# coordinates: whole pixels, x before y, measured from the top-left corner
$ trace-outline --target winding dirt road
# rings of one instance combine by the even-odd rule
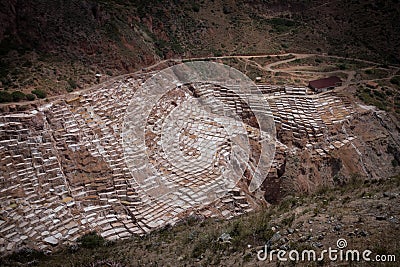
[[[0,104],[0,107],[4,107],[12,105],[44,105],[49,101],[53,101],[59,99],[65,99],[78,96],[83,93],[103,87],[116,81],[117,80],[137,74],[145,73],[154,69],[163,64],[174,63],[176,64],[188,61],[207,60],[230,59],[238,59],[244,61],[246,65],[252,65],[264,71],[271,72],[279,72],[288,73],[292,75],[299,74],[325,74],[327,75],[339,72],[337,71],[322,72],[314,71],[291,70],[291,68],[281,69],[276,69],[277,66],[297,60],[315,56],[336,59],[350,60],[369,64],[374,66],[374,67],[379,65],[379,63],[361,59],[349,58],[342,57],[323,54],[315,54],[311,53],[307,54],[295,53],[285,53],[283,54],[274,54],[252,55],[236,55],[228,56],[206,57],[198,57],[187,59],[169,59],[160,61],[150,66],[144,68],[133,73],[125,74],[113,77],[99,84],[94,85],[87,88],[69,93],[48,97],[47,100],[41,99],[30,101],[4,103]],[[286,57],[289,56],[293,56],[288,59],[283,59],[275,62],[269,63],[264,66],[252,60],[254,58],[277,57]],[[347,87],[352,84],[356,73],[354,70],[340,70],[340,72],[345,73],[347,77],[342,86],[337,88],[339,89]],[[394,70],[390,76],[382,79],[390,79],[394,76],[396,72],[400,71],[400,67],[394,66],[389,66]],[[371,80],[363,80],[363,82],[367,82]]]

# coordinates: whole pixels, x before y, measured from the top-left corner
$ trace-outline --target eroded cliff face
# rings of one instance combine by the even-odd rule
[[[279,178],[275,182],[281,185],[272,187],[280,193],[274,192],[270,198],[270,202],[275,202],[286,194],[294,194],[304,192],[310,193],[323,187],[340,186],[354,179],[374,180],[387,179],[399,174],[399,129],[397,119],[388,113],[376,110],[364,110],[355,104],[357,111],[351,118],[327,130],[326,140],[329,144],[327,149],[322,150],[327,153],[316,155],[305,147],[306,139],[296,143],[290,142],[286,151],[286,155],[281,165],[282,169]],[[266,184],[265,187],[267,200],[270,185]],[[281,137],[283,141],[288,140],[286,135],[292,136],[290,132]],[[335,140],[338,136],[342,136],[342,145]],[[356,137],[349,141],[343,142],[349,136]]]

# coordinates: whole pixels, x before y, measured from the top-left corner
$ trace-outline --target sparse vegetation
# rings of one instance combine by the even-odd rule
[[[76,81],[70,78],[69,80],[68,78],[68,84],[67,91],[70,92],[76,89],[77,88],[77,84]]]
[[[301,201],[295,197],[291,197],[279,204],[264,210],[238,217],[228,221],[223,220],[205,219],[193,216],[173,227],[165,228],[143,237],[135,237],[128,240],[121,240],[109,244],[102,238],[93,232],[78,239],[79,246],[74,248],[68,247],[61,251],[48,256],[34,250],[24,249],[0,260],[0,266],[14,266],[21,263],[35,262],[36,266],[55,266],[62,263],[68,266],[88,266],[96,264],[118,264],[122,266],[143,265],[154,263],[165,266],[188,265],[218,265],[222,262],[230,266],[246,263],[253,265],[260,263],[257,259],[257,251],[263,248],[268,241],[273,240],[270,244],[279,248],[282,240],[286,240],[288,248],[302,251],[311,249],[322,250],[314,246],[318,242],[324,243],[324,247],[335,245],[339,235],[345,235],[351,249],[365,249],[365,241],[376,245],[370,248],[376,254],[393,254],[400,257],[400,244],[396,237],[396,226],[386,228],[384,233],[378,228],[386,222],[376,220],[374,214],[382,209],[390,198],[375,197],[386,190],[396,190],[400,185],[400,176],[378,181],[370,180],[363,181],[359,176],[353,175],[347,179],[347,183],[340,187],[330,187],[308,196],[301,196]],[[228,242],[224,242],[218,238],[224,233],[233,238]],[[362,195],[354,194],[355,189],[365,191]],[[393,212],[392,208],[387,207],[386,212]],[[295,207],[301,212],[294,214]],[[350,221],[352,226],[345,222],[345,218]],[[320,232],[328,229],[323,236]]]
[[[389,95],[385,94],[378,90],[372,90],[369,88],[362,87],[357,90],[357,95],[365,104],[370,105],[376,106],[378,108],[382,110],[388,111],[395,107],[391,106],[391,101],[388,101],[388,99]]]
[[[30,92],[35,95],[39,98],[43,99],[46,98],[47,94],[44,90],[38,89],[36,89]]]
[[[77,240],[78,244],[84,248],[91,248],[91,249],[99,247],[104,245],[105,244],[105,240],[95,232],[91,232],[85,235],[84,235]]]
[[[12,96],[9,92],[5,91],[0,91],[0,103],[12,102],[13,101],[13,97]]]
[[[400,76],[396,76],[390,79],[390,83],[394,84],[395,85],[400,86]]]

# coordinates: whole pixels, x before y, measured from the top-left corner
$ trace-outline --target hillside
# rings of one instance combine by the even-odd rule
[[[255,0],[232,1],[210,0],[198,1],[170,0],[130,1],[110,0],[34,1],[0,0],[0,179],[0,266],[15,266],[336,266],[341,265],[370,266],[367,262],[347,263],[325,260],[316,262],[257,261],[257,252],[264,248],[286,251],[336,248],[338,239],[347,239],[349,249],[371,250],[374,254],[400,258],[397,236],[399,231],[400,115],[400,5],[398,0],[379,1]],[[327,76],[338,82],[319,91],[309,86],[310,82]],[[381,266],[397,266],[389,262]]]
[[[128,73],[146,66],[161,59],[187,57],[248,54],[273,54],[285,52],[320,53],[373,60],[385,64],[398,64],[400,59],[398,47],[400,44],[397,35],[400,30],[400,8],[397,0],[387,1],[332,1],[324,3],[320,1],[260,1],[165,1],[47,1],[33,2],[10,0],[0,2],[0,22],[2,26],[0,30],[0,87],[9,92],[18,90],[27,94],[36,89],[44,91],[49,96],[84,88],[119,74]]]

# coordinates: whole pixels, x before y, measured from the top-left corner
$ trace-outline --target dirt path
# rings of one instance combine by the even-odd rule
[[[288,59],[279,61],[268,64],[264,67],[268,70],[275,72],[277,70],[275,70],[271,68],[282,64],[288,63],[294,61],[298,59],[302,59],[307,58],[313,56],[313,54],[291,54],[295,57]]]
[[[38,99],[33,101],[29,101],[5,103],[1,103],[0,107],[5,107],[13,105],[41,105],[45,104],[49,101],[54,101],[60,99],[65,99],[72,96],[76,96],[84,93],[88,91],[95,90],[113,83],[118,80],[154,69],[161,65],[169,62],[180,63],[185,61],[227,59],[237,59],[242,60],[247,68],[248,65],[252,65],[262,70],[270,72],[281,72],[293,74],[331,74],[339,72],[337,71],[322,72],[314,71],[291,70],[292,67],[284,69],[275,69],[274,67],[300,59],[302,59],[314,56],[318,56],[328,58],[349,60],[366,63],[376,66],[380,64],[378,63],[362,59],[348,58],[323,54],[307,53],[309,54],[295,53],[285,53],[283,54],[273,54],[251,55],[236,55],[228,56],[206,57],[198,57],[187,59],[169,59],[160,61],[152,65],[137,71],[133,73],[125,74],[113,77],[99,84],[94,85],[87,88],[72,92],[46,98],[47,99]],[[289,59],[285,59],[270,63],[264,66],[250,59],[253,58],[263,58],[268,57],[281,57],[294,56]],[[347,79],[340,88],[344,88],[350,85],[355,76],[356,72],[349,70],[341,70],[339,71],[348,75]],[[394,76],[396,72],[400,71],[400,67],[395,66],[391,66],[394,70],[393,74],[389,77],[378,79],[363,80],[363,82],[378,80],[389,79]]]
[[[46,99],[48,100],[43,99],[39,99],[32,101],[13,102],[7,103],[2,103],[1,102],[0,107],[4,107],[12,105],[34,105],[32,104],[38,105],[42,105],[47,103],[48,102],[54,101],[60,99],[66,99],[69,97],[77,96],[84,93],[89,91],[98,89],[102,87],[107,86],[113,83],[118,80],[134,75],[139,74],[143,72],[147,73],[142,69],[132,73],[124,74],[117,76],[111,78],[98,84],[90,86],[90,87],[64,94],[53,96],[47,97]],[[170,60],[162,60],[144,69],[150,70],[160,65],[172,61]]]

